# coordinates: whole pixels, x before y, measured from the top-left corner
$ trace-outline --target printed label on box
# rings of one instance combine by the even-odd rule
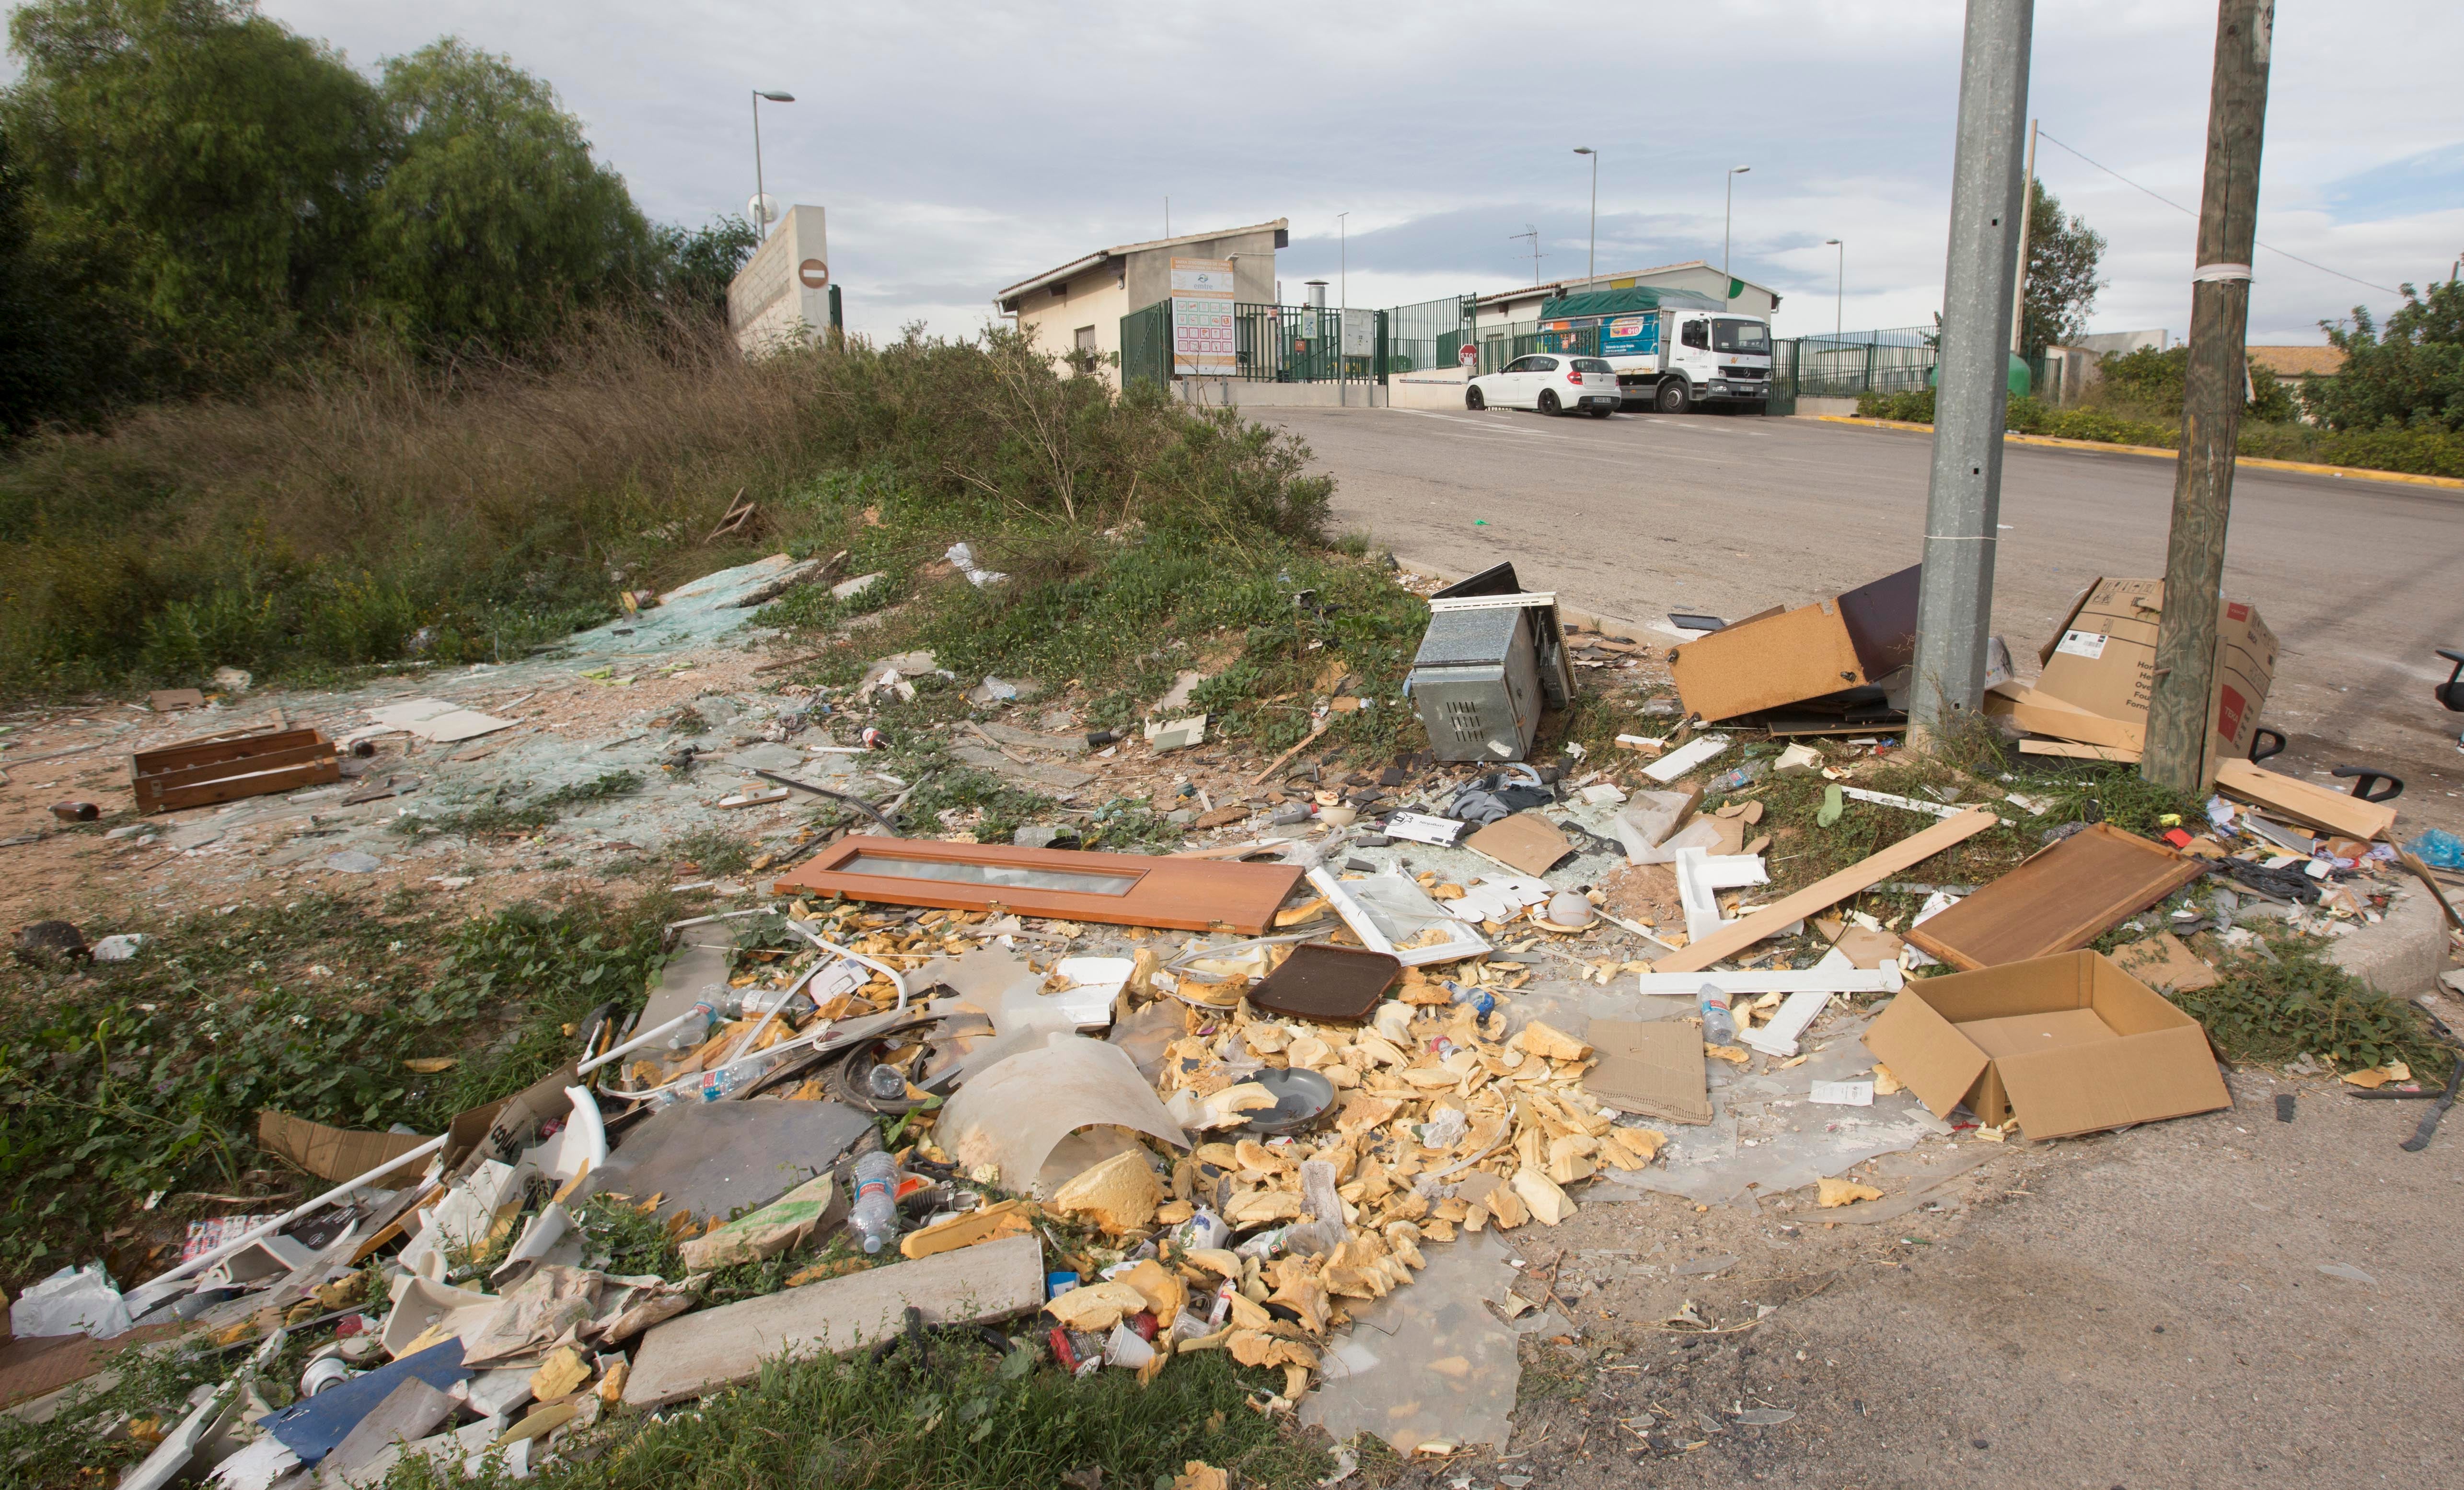
[[[2067,631],[2057,647],[2057,652],[2093,659],[2101,658],[2107,639],[2107,634],[2078,631]]]

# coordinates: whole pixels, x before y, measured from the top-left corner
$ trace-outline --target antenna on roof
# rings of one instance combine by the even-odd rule
[[[1538,261],[1543,256],[1539,248],[1537,231],[1535,226],[1528,224],[1525,233],[1509,235],[1509,240],[1524,238],[1530,238],[1533,263],[1533,283],[1535,287],[1540,283]]]

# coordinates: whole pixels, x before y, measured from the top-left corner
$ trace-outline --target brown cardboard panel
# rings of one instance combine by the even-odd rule
[[[2071,958],[2050,957],[1997,969],[1997,976],[1990,978],[1956,974],[1932,977],[1923,982],[1926,1002],[1953,1023],[2007,1017],[2048,1010],[2091,1007],[2094,987],[2090,975]]]
[[[1809,917],[1998,824],[1999,820],[1991,812],[1972,809],[1877,853],[1698,941],[1654,964],[1654,971],[1699,971],[1804,918]]]
[[[2144,723],[2108,719],[2021,684],[2007,683],[1988,692],[1984,707],[1990,715],[2007,717],[2021,729],[2065,741],[2137,751],[2144,747]]]
[[[1704,1044],[1698,1028],[1682,1020],[1638,1021],[1592,1019],[1583,1037],[1594,1047],[1596,1062],[1583,1077],[1584,1091],[1620,1111],[1691,1124],[1708,1123],[1714,1115],[1708,1098]]]
[[[2024,1133],[2032,1139],[2052,1139],[2226,1108],[2232,1104],[2203,1032],[2193,1027],[2108,1039],[2087,1048],[1997,1060],[1994,1065]]]
[[[2091,1007],[2019,1014],[1967,1022],[1959,1026],[1961,1033],[1991,1058],[1998,1061],[2016,1056],[2068,1049],[2113,1038],[2115,1033]]]
[[[1936,1117],[1946,1117],[1965,1101],[1991,1060],[1928,1000],[1904,991],[1887,1004],[1862,1035],[1862,1042]]]
[[[2365,802],[2350,794],[2274,772],[2240,758],[2221,762],[2215,780],[2217,789],[2228,796],[2296,820],[2365,841],[2387,836],[2397,819],[2395,808]]]
[[[774,894],[805,893],[914,906],[991,910],[1105,923],[1210,930],[1217,926],[1252,936],[1267,933],[1275,912],[1304,871],[1297,865],[1235,863],[1151,856],[1027,849],[1007,846],[856,835],[842,840],[775,879]]]
[[[1685,709],[1707,720],[1723,720],[1823,696],[1865,683],[1853,640],[1842,622],[1836,600],[1827,600],[1699,637],[1669,653],[1670,669]]]
[[[423,1135],[342,1129],[266,1109],[259,1113],[256,1134],[258,1146],[311,1175],[331,1183],[353,1179],[400,1155],[430,1141]],[[379,1179],[378,1188],[397,1189],[416,1179],[427,1161],[423,1159]]]
[[[2168,930],[2121,948],[2113,954],[2116,965],[2155,990],[2173,992],[2189,991],[2213,986],[2222,976]]]
[[[2144,731],[2153,678],[2156,637],[2165,601],[2162,580],[2107,578],[2097,581],[2074,607],[2040,654],[2045,666],[2032,690],[2040,702],[2062,704]],[[2223,761],[2246,757],[2272,680],[2278,644],[2255,607],[2244,601],[2219,603],[2213,689],[2209,704],[2203,779],[2211,781]],[[2085,743],[2133,750],[2143,748],[2140,739],[2115,739],[2102,732],[2067,733],[2057,726],[2017,719],[2024,727]]]
[[[1463,840],[1463,846],[1524,875],[1538,878],[1573,852],[1573,844],[1556,826],[1535,813],[1522,812],[1486,825]]]
[[[2100,822],[2037,853],[2007,875],[1910,930],[1908,940],[1925,952],[1965,970],[2025,961],[2083,946],[2123,918],[2158,901],[2202,873],[2201,860]]]
[[[2039,738],[2027,738],[2018,743],[2022,753],[2125,764],[2139,764],[2142,751]]]

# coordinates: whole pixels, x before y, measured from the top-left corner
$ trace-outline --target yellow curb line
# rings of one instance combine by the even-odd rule
[[[2422,485],[2452,489],[2464,489],[2464,478],[2379,471],[2260,457],[2238,456],[2236,467],[2326,475],[2342,478]],[[2006,433],[2005,442],[2178,459],[2179,453],[2171,449]],[[1828,414],[1813,416],[1818,421],[1909,432],[1933,434],[1933,425],[1848,415]]]

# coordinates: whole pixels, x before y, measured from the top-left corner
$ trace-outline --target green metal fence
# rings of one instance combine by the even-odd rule
[[[1124,388],[1142,382],[1168,389],[1173,374],[1172,306],[1169,299],[1124,316],[1121,322],[1121,364]]]
[[[1404,373],[1459,367],[1460,348],[1474,339],[1476,296],[1453,296],[1394,308],[1386,313],[1387,326],[1382,339],[1389,372]]]
[[[1865,392],[1895,392],[1925,388],[1939,358],[1938,328],[1928,325],[1795,338],[1779,345],[1789,348],[1784,358],[1775,358],[1774,374],[1777,382],[1780,362],[1788,363],[1791,394],[1812,397],[1853,397]]]
[[[1477,372],[1484,375],[1500,371],[1514,359],[1536,352],[1592,356],[1600,355],[1603,327],[1597,324],[1566,331],[1544,331],[1539,321],[1488,326],[1480,331],[1480,360]]]

